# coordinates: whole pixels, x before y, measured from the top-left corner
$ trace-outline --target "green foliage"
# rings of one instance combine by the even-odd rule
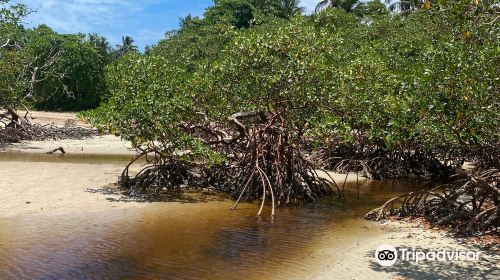
[[[202,21],[198,19],[190,19],[184,23],[183,27],[180,31],[168,33],[166,39],[160,41],[150,52],[151,54],[160,55],[175,63],[180,67],[187,69],[192,73],[198,68],[200,61],[216,59],[220,54],[220,51],[231,39],[234,36],[235,32],[231,26],[220,24],[212,25],[206,24]]]
[[[10,5],[10,0],[0,0],[0,41],[3,47],[6,42],[7,44],[6,40],[10,39],[14,41],[19,38],[19,35],[22,28],[20,24],[22,19],[26,16],[29,12],[25,5],[22,4]]]
[[[13,105],[17,105],[20,100],[19,93],[26,89],[26,84],[19,77],[23,70],[23,63],[27,60],[26,56],[21,52],[20,47],[24,31],[19,22],[27,15],[28,11],[25,6],[20,4],[9,6],[9,0],[0,0],[0,108]]]
[[[134,39],[129,36],[123,36],[122,39],[122,43],[118,45],[116,45],[116,49],[112,50],[108,49],[107,53],[111,55],[111,57],[115,60],[120,58],[126,54],[130,52],[133,52],[138,53],[138,47],[133,43],[135,43]]]
[[[254,8],[248,1],[244,0],[216,0],[214,6],[207,9],[204,16],[204,20],[209,24],[227,24],[233,26],[237,28],[249,28],[252,24],[253,19],[254,21]]]
[[[273,15],[277,17],[284,18],[286,19],[296,15],[300,15],[303,11],[303,8],[299,7],[299,1],[295,0],[252,0],[251,3],[259,12],[268,15]]]
[[[98,107],[101,101],[107,94],[104,73],[105,66],[111,62],[110,49],[106,39],[93,33],[87,37],[81,34],[69,35],[58,34],[51,30],[48,26],[42,25],[31,30],[24,29],[20,24],[22,19],[31,12],[23,5],[7,6],[8,1],[3,0],[0,15],[0,47],[0,107],[16,108],[22,104],[31,105],[38,109],[57,110],[80,110]]]
[[[374,0],[367,2],[363,7],[363,14],[367,16],[385,16],[389,15],[389,11],[387,7],[379,0]]]
[[[358,0],[323,0],[318,3],[316,7],[316,11],[317,13],[327,8],[333,8],[340,9],[348,13],[351,13],[361,17],[363,15],[366,8],[366,4],[365,3]]]
[[[93,47],[98,53],[100,57],[104,59],[104,64],[107,65],[113,61],[113,53],[117,50],[113,50],[108,41],[106,38],[98,34],[94,33],[90,34],[86,37],[85,41]]]
[[[33,62],[41,64],[46,63],[49,54],[57,53],[58,57],[48,71],[37,76],[38,81],[34,87],[32,103],[37,108],[51,110],[79,110],[99,107],[102,96],[107,95],[107,89],[104,78],[104,67],[108,61],[108,57],[104,50],[94,42],[87,40],[85,36],[80,34],[74,35],[59,35],[46,26],[42,25],[28,32],[27,36],[28,40],[24,50],[37,59]]]
[[[234,113],[255,110],[279,118],[284,130],[297,133],[321,145],[330,140],[358,144],[359,138],[381,144],[384,149],[417,149],[439,154],[442,159],[463,150],[472,151],[479,147],[499,147],[499,51],[498,46],[499,24],[495,17],[498,8],[487,1],[478,2],[460,1],[432,5],[402,16],[391,14],[378,1],[367,4],[362,19],[341,9],[328,9],[313,16],[295,17],[288,20],[271,17],[254,26],[249,18],[233,12],[252,10],[245,1],[219,1],[202,19],[189,17],[183,20],[181,30],[170,34],[145,56],[134,55],[109,68],[109,79],[112,90],[110,102],[103,107],[104,115],[94,116],[104,121],[138,146],[154,141],[164,143],[166,154],[175,155],[175,151],[203,146],[196,137],[179,128],[183,125],[209,122],[227,126],[227,117]],[[197,150],[206,152],[210,150],[208,146]],[[202,112],[208,120],[201,119]]]
[[[393,94],[388,96],[391,120],[385,133],[385,139],[388,145],[407,141],[421,143],[429,149],[440,147],[464,147],[478,145],[492,145],[498,142],[498,133],[494,127],[498,127],[499,114],[498,85],[498,52],[495,42],[498,38],[498,27],[491,26],[490,12],[479,8],[472,10],[462,2],[448,4],[445,11],[437,8],[407,15],[402,24],[394,24],[395,19],[374,24],[374,28],[381,37],[376,40],[374,45],[383,56],[384,61],[388,62],[398,85]],[[426,32],[413,32],[420,29]],[[414,34],[410,38],[407,34]]]
[[[226,49],[223,56],[214,62],[204,64],[191,83],[197,86],[193,89],[199,97],[204,110],[211,112],[221,120],[236,112],[245,111],[263,111],[271,115],[279,115],[286,124],[285,127],[291,130],[303,128],[309,119],[319,114],[321,105],[328,101],[328,95],[318,94],[317,64],[323,57],[321,53],[324,46],[331,47],[315,30],[314,26],[307,23],[307,20],[297,18],[289,22],[277,20],[250,32],[241,32]]]
[[[108,90],[105,79],[105,67],[129,52],[139,53],[132,38],[124,36],[121,44],[115,48],[111,48],[107,39],[97,34],[58,34],[45,25],[30,29],[26,29],[22,26],[22,22],[32,11],[22,4],[12,5],[9,0],[0,0],[0,108],[17,108],[22,104],[39,109],[52,110],[83,110],[97,107],[108,97]]]
[[[154,55],[146,56],[135,53],[129,53],[117,62],[109,66],[107,71],[108,81],[112,94],[108,102],[101,108],[83,113],[82,117],[92,122],[101,130],[118,130],[122,138],[132,142],[134,147],[152,147],[159,143],[161,148],[155,150],[165,158],[178,158],[190,161],[195,159],[198,155],[202,154],[217,162],[222,159],[214,153],[211,153],[200,141],[188,134],[181,128],[180,124],[200,121],[201,115],[193,114],[195,105],[191,96],[186,94],[185,83],[189,73],[181,67],[163,57]]]

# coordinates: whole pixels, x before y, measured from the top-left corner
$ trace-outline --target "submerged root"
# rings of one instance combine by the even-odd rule
[[[499,200],[500,194],[500,173],[498,169],[491,169],[484,171],[479,171],[471,175],[466,179],[459,180],[454,183],[443,185],[428,191],[413,192],[396,197],[386,202],[382,206],[371,211],[365,216],[367,219],[378,220],[391,216],[405,217],[410,216],[412,217],[421,216],[425,217],[433,226],[448,226],[454,229],[457,233],[466,234],[466,235],[488,231],[495,231],[499,233],[500,227],[500,204]]]
[[[261,199],[261,205],[258,214],[262,213],[266,199],[270,200],[272,216],[275,211],[275,207],[286,206],[292,204],[302,204],[314,201],[316,198],[337,192],[338,196],[341,196],[340,190],[333,179],[330,181],[320,177],[315,169],[308,161],[304,159],[299,148],[289,140],[293,137],[280,129],[267,125],[253,126],[251,130],[251,137],[247,149],[243,152],[241,157],[229,167],[231,176],[226,178],[226,185],[231,186],[229,189],[232,196],[236,201],[233,207],[234,210],[242,199],[249,201]]]
[[[292,204],[302,204],[314,201],[318,197],[334,194],[343,197],[340,189],[332,178],[326,179],[319,176],[315,168],[302,155],[300,147],[300,137],[294,133],[286,132],[284,128],[279,125],[278,118],[266,118],[256,113],[239,113],[230,119],[237,124],[236,136],[205,141],[229,156],[225,163],[207,168],[201,164],[189,163],[178,160],[166,160],[161,158],[161,154],[154,149],[155,162],[147,166],[133,178],[128,175],[129,166],[140,157],[147,155],[148,151],[144,151],[125,168],[120,180],[120,185],[127,188],[129,195],[147,194],[153,196],[158,195],[162,190],[169,191],[176,191],[184,187],[211,189],[229,194],[235,199],[234,210],[242,200],[250,201],[262,200],[257,214],[261,215],[267,202],[271,205],[271,215],[274,215],[276,207],[286,206]],[[257,123],[252,123],[250,129],[243,123],[242,118],[259,118]],[[218,135],[216,132],[207,135]],[[203,133],[210,130],[206,128]]]

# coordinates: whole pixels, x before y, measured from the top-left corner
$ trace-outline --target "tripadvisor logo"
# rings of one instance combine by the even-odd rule
[[[391,245],[380,245],[375,252],[375,258],[378,264],[385,267],[394,265],[396,263],[397,259],[397,252],[396,248]]]
[[[398,259],[402,261],[409,261],[417,263],[424,261],[437,261],[442,262],[449,261],[447,262],[458,261],[480,261],[480,252],[469,251],[447,250],[445,249],[437,251],[426,251],[404,248],[400,248],[397,250],[393,245],[380,245],[375,252],[375,259],[379,265],[386,267],[394,265]]]

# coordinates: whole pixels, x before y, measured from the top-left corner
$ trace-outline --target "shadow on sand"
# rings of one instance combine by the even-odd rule
[[[417,263],[414,261],[402,261],[399,259],[393,266],[387,267],[380,266],[375,260],[373,256],[373,252],[369,252],[366,256],[371,259],[370,263],[370,267],[373,271],[390,273],[396,275],[396,279],[411,279],[415,280],[440,279],[500,279],[500,267],[497,259],[491,256],[492,253],[481,254],[480,262],[474,261],[424,261]],[[465,251],[485,251],[474,245],[462,243]],[[431,250],[420,247],[415,247],[417,251],[429,252]]]
[[[190,190],[180,191],[173,193],[163,193],[158,197],[153,198],[145,196],[140,196],[132,197],[128,196],[123,192],[118,189],[115,185],[111,185],[106,187],[100,188],[88,188],[86,192],[108,196],[106,199],[111,202],[135,202],[144,203],[167,202],[190,203],[201,203],[213,201],[222,201],[226,199],[222,194],[215,193],[210,191],[196,190]]]

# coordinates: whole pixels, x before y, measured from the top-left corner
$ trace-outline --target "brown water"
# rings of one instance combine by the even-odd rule
[[[37,153],[13,152],[0,152],[0,161],[32,162],[40,162],[63,163],[97,164],[107,163],[111,163],[125,166],[134,156],[126,155],[119,155],[121,154],[114,155],[92,154],[62,154],[58,153],[50,155],[49,154]]]
[[[340,200],[335,197],[326,197],[314,204],[278,210],[274,218],[269,216],[255,217],[259,205],[244,203],[235,211],[230,211],[231,201],[218,197],[201,200],[195,199],[188,203],[155,203],[145,208],[111,210],[100,213],[90,213],[50,216],[22,216],[14,218],[0,219],[0,279],[270,279],[287,279],[296,278],[314,267],[316,260],[306,257],[311,247],[336,246],[336,244],[321,244],[321,236],[333,235],[338,242],[349,242],[354,236],[379,234],[379,229],[373,224],[361,219],[365,213],[387,199],[401,192],[416,188],[416,184],[409,182],[386,182],[374,181],[360,191],[361,199],[357,200],[357,192],[353,186],[348,187],[347,200]],[[79,161],[73,157],[62,157],[26,156],[15,155],[15,160],[54,160]],[[95,158],[83,157],[83,161],[90,162],[114,161],[121,165],[121,158]]]

